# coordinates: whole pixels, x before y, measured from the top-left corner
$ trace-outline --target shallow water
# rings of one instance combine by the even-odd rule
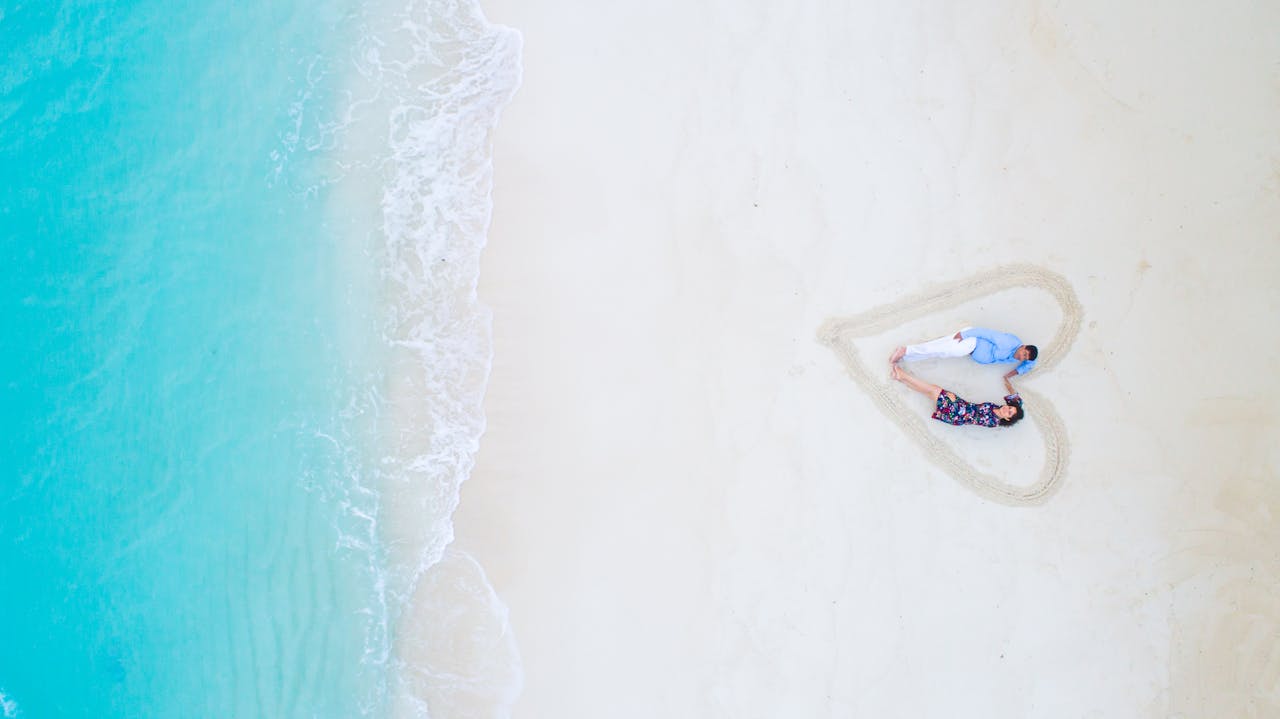
[[[0,485],[0,623],[0,704],[6,716],[379,716],[390,711],[403,670],[396,627],[409,595],[452,538],[449,518],[484,424],[478,406],[489,362],[487,316],[473,298],[489,208],[487,132],[518,82],[518,35],[486,24],[473,6],[432,2],[392,11],[351,0],[258,4],[229,11],[198,3],[0,4],[1,247],[9,266],[0,287],[4,403]],[[386,522],[388,501],[415,498],[410,522]],[[423,258],[432,253],[457,259],[449,274],[433,271]],[[433,88],[403,80],[426,71],[445,79]],[[430,416],[426,426],[404,427],[404,417]],[[396,37],[406,27],[419,28],[414,40]],[[466,68],[478,56],[491,64]]]

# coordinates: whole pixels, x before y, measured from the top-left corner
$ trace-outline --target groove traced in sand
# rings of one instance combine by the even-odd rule
[[[853,379],[874,401],[881,411],[923,449],[926,458],[981,496],[1011,506],[1042,504],[1059,485],[1067,465],[1070,446],[1063,422],[1050,401],[1034,392],[1019,389],[1027,404],[1027,414],[1039,428],[1045,443],[1045,461],[1038,480],[1030,486],[1015,486],[977,470],[927,428],[925,417],[907,407],[898,391],[881,379],[887,372],[879,368],[873,373],[863,362],[853,344],[853,339],[876,335],[921,317],[1005,290],[1023,287],[1045,290],[1062,308],[1062,320],[1051,342],[1041,347],[1036,374],[1052,369],[1067,352],[1078,334],[1083,312],[1074,291],[1064,277],[1039,267],[1028,265],[1008,265],[989,270],[955,282],[939,285],[850,317],[830,319],[822,324],[817,337],[840,357]]]

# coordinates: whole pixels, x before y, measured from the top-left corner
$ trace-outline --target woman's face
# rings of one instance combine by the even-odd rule
[[[994,414],[1001,419],[1010,419],[1016,415],[1016,408],[1011,405],[1004,405],[994,410]]]

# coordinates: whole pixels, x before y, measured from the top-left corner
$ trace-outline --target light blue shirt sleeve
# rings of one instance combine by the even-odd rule
[[[984,328],[974,327],[960,332],[963,338],[976,338],[991,343],[994,361],[1008,361],[1012,359],[1013,352],[1023,343],[1017,336]],[[1020,364],[1019,373],[1025,373],[1030,367],[1023,371]]]
[[[1020,363],[1016,368],[1017,374],[1022,375],[1034,368],[1036,361],[1032,360],[1027,360]]]

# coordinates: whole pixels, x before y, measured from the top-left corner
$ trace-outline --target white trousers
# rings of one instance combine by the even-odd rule
[[[948,335],[937,339],[922,343],[906,346],[906,352],[902,359],[904,361],[914,361],[937,358],[952,358],[968,356],[976,347],[977,339],[972,337],[960,340],[954,339],[954,335]]]

